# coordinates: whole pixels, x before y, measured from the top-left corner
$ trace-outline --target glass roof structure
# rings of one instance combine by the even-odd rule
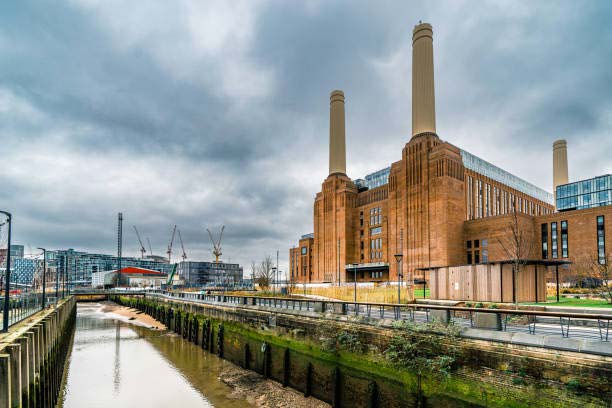
[[[552,194],[514,175],[476,156],[464,150],[460,149],[461,154],[464,167],[475,172],[483,175],[508,186],[526,194],[549,204],[554,204],[554,199]]]
[[[463,165],[468,169],[492,179],[526,194],[549,204],[554,204],[554,198],[552,194],[512,174],[472,154],[464,150],[460,149]],[[358,187],[365,187],[372,189],[387,184],[390,172],[390,167],[388,167],[369,174],[363,179],[354,180]]]

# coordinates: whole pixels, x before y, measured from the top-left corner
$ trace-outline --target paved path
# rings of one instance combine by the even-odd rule
[[[455,316],[451,313],[452,321],[463,328],[462,336],[470,338],[515,344],[519,345],[540,347],[593,354],[612,357],[612,342],[606,340],[607,336],[606,327],[597,326],[597,322],[577,319],[573,321],[565,318],[538,317],[532,322],[528,324],[520,324],[514,323],[509,319],[503,322],[501,331],[492,329],[474,328],[473,320],[465,317]],[[315,304],[320,303],[314,300],[281,300],[267,302],[262,299],[258,305],[245,305],[240,301],[241,297],[234,297],[228,296],[226,302],[218,301],[218,296],[203,296],[201,300],[196,293],[187,298],[165,294],[153,294],[175,300],[223,306],[229,306],[273,310],[312,316],[321,316],[321,312],[316,310]],[[432,311],[407,311],[396,308],[359,305],[357,311],[354,304],[347,304],[346,316],[361,316],[376,320],[383,320],[382,325],[390,325],[397,320],[412,320],[418,322],[425,322],[433,320]],[[345,316],[338,314],[339,318]],[[612,335],[607,339],[612,340]]]

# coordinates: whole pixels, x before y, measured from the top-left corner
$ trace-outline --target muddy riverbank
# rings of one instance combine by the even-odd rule
[[[136,310],[109,302],[89,304],[79,304],[74,342],[68,365],[66,379],[60,398],[59,407],[110,407],[117,408],[138,406],[159,407],[178,406],[182,408],[201,407],[218,407],[229,408],[248,407],[269,408],[284,407],[309,408],[330,406],[313,398],[305,398],[302,394],[235,365],[203,350],[173,333],[166,331],[164,325],[145,314]]]

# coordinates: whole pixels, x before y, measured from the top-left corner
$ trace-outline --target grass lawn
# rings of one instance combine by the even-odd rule
[[[415,289],[414,291],[414,295],[416,299],[429,298],[430,296],[430,289],[428,288],[425,289],[425,296],[423,296],[423,289],[421,288],[419,289]]]
[[[556,296],[547,296],[548,302],[532,303],[526,303],[533,305],[551,306],[574,307],[595,307],[612,308],[612,304],[609,303],[604,300],[588,299],[580,299],[568,297],[561,297],[559,302],[556,302]]]
[[[359,287],[357,291],[357,300],[360,302],[385,303],[397,303],[397,286],[379,286],[377,287]],[[354,290],[353,286],[347,285],[348,286],[334,287],[335,286],[309,288],[305,289],[307,294],[317,295],[345,301],[353,301],[354,297]],[[423,288],[414,288],[414,294],[415,298],[423,298]],[[402,303],[407,303],[407,299],[406,286],[402,286]],[[425,296],[429,298],[429,289],[425,289]],[[302,294],[303,290],[297,290],[295,294]]]

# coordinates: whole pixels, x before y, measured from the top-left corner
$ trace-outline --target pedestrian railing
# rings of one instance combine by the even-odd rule
[[[492,330],[508,332],[526,332],[530,334],[559,335],[564,338],[577,337],[593,339],[608,342],[610,325],[612,314],[577,313],[508,309],[477,308],[423,304],[399,304],[352,302],[298,298],[227,295],[220,293],[172,292],[163,290],[147,291],[147,296],[160,296],[171,299],[214,304],[259,307],[314,313],[328,313],[354,316],[373,319],[407,320],[412,321],[452,323],[465,327],[486,330]]]
[[[42,298],[42,293],[24,293],[26,294],[11,295],[9,298],[9,311],[7,316],[4,316],[4,310],[3,308],[5,300],[4,296],[0,297],[0,304],[2,307],[0,310],[0,314],[2,314],[2,319],[8,318],[8,325],[9,327],[25,319],[35,313],[41,310]]]

